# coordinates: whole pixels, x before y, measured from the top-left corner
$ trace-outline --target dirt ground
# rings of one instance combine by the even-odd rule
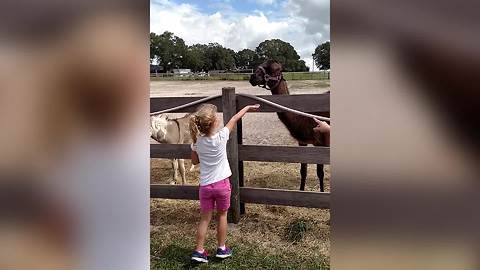
[[[271,93],[267,90],[259,87],[252,87],[248,81],[150,81],[150,97],[181,96],[208,96],[217,94],[221,94],[222,87],[235,87],[237,92],[260,95],[267,95]],[[297,80],[299,81],[289,81],[288,84],[289,90],[291,94],[315,94],[324,92],[328,90],[330,86],[330,81],[326,81],[307,80],[303,81]]]
[[[330,216],[328,210],[258,205],[247,205],[247,213],[242,219],[239,225],[233,226],[229,233],[230,242],[242,242],[251,245],[268,247],[272,252],[289,252],[329,257],[329,224]],[[179,223],[190,234],[194,233],[198,215],[198,202],[190,202],[175,200],[164,200],[154,199],[151,204],[151,228],[154,235],[173,239]],[[152,81],[151,86],[151,97],[172,96],[207,96],[221,93],[221,87],[234,86],[238,92],[254,94],[271,94],[267,90],[257,87],[252,87],[247,81]],[[256,162],[245,162],[245,185],[251,187],[260,187],[298,190],[300,182],[300,164]],[[271,145],[297,145],[296,141],[290,137],[289,133],[274,113],[248,113],[243,120],[243,132],[244,144]],[[172,179],[171,161],[162,159],[151,159],[151,183],[169,184]],[[329,90],[329,81],[293,81],[288,83],[291,94],[307,94],[322,93]],[[300,218],[311,225],[300,244],[286,240],[283,234],[291,222]],[[306,186],[306,190],[319,191],[319,183],[316,173],[316,165],[309,165]],[[198,185],[198,168],[189,173],[190,161],[186,159],[187,179],[187,185]],[[330,166],[325,165],[325,177],[326,191],[330,191]],[[212,227],[209,233],[212,239],[215,234]],[[183,114],[172,114],[172,116],[180,116]]]

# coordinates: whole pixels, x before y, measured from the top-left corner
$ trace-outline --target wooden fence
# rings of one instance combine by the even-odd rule
[[[228,158],[232,173],[230,179],[232,187],[231,206],[229,213],[229,222],[238,223],[241,216],[245,211],[244,204],[246,203],[280,205],[317,208],[330,208],[330,193],[259,188],[244,187],[244,161],[284,162],[297,163],[330,164],[330,147],[276,146],[243,145],[242,134],[242,124],[241,120],[237,123],[236,132],[231,133],[227,148]],[[259,97],[290,108],[306,112],[328,112],[330,107],[330,95],[326,94],[292,95],[273,96],[269,95]],[[219,112],[223,112],[224,123],[228,121],[238,110],[246,105],[259,103],[246,97],[235,95],[235,88],[222,88],[222,96],[208,102],[216,105]],[[198,186],[182,186],[158,184],[151,184],[151,198],[198,200]],[[191,151],[189,145],[177,144],[150,144],[150,158],[178,158],[189,159]],[[204,97],[162,97],[150,99],[150,111],[154,112],[185,104]],[[262,104],[260,112],[279,112],[280,110],[267,104]],[[193,112],[198,105],[193,107],[188,107],[174,112],[178,113]]]

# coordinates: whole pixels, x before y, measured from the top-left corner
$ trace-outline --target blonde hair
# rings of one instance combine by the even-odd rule
[[[217,107],[212,104],[203,104],[198,107],[197,111],[193,115],[193,116],[190,120],[190,131],[193,142],[196,143],[197,139],[197,136],[203,136],[207,135],[211,132],[214,127],[216,119]]]

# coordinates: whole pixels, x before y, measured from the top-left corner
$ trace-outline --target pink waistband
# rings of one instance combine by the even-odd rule
[[[213,183],[207,185],[201,186],[199,187],[214,187],[218,185],[222,184],[228,181],[229,183],[229,177],[228,177],[224,179]]]

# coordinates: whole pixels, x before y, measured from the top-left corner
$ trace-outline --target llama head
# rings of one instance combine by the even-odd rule
[[[269,59],[257,67],[255,71],[250,77],[250,82],[252,86],[260,86],[271,89],[276,87],[282,78],[282,65],[275,60]]]
[[[168,120],[169,120],[167,115],[163,114],[159,114],[161,115],[152,115],[150,118],[150,136],[154,139],[159,142],[163,142],[166,140]]]

